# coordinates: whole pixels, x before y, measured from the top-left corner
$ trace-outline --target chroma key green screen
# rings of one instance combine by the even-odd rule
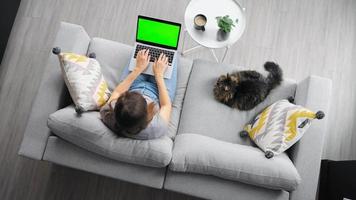
[[[137,40],[145,42],[157,44],[174,48],[177,48],[180,30],[180,26],[172,24],[149,19],[139,17],[138,19],[137,32]]]

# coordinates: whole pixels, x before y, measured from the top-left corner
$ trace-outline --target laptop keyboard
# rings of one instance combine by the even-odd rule
[[[150,61],[150,62],[154,62],[155,58],[159,59],[158,58],[162,52],[164,54],[168,57],[168,61],[170,65],[171,64],[173,60],[174,52],[172,51],[161,49],[156,48],[154,47],[146,46],[138,44],[137,45],[135,51],[134,58],[136,58],[139,51],[143,49],[149,49],[149,55],[151,56]]]

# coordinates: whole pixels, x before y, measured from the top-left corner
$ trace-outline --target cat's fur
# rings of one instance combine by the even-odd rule
[[[250,110],[260,103],[266,98],[270,91],[280,84],[282,81],[283,72],[279,65],[273,62],[266,62],[264,65],[265,70],[269,72],[268,76],[266,77],[256,71],[250,70],[242,71],[238,71],[230,74],[222,75],[218,78],[213,90],[215,98],[219,101],[231,107],[236,108],[240,110]]]

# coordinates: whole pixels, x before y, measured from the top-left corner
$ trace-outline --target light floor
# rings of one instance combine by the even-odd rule
[[[43,162],[35,161],[17,156],[17,152],[36,91],[39,85],[45,64],[50,51],[52,42],[60,21],[65,21],[83,25],[89,34],[129,44],[134,44],[136,16],[140,14],[163,18],[174,21],[183,22],[184,10],[189,0],[45,0],[22,0],[21,4],[0,70],[0,192],[0,199],[76,199],[157,199],[180,200],[195,198],[167,191],[162,191],[139,186]],[[241,2],[247,9],[247,28],[245,34],[233,47],[227,57],[226,62],[261,70],[264,62],[270,59],[278,62],[284,70],[285,77],[300,80],[311,74],[327,77],[333,80],[333,94],[331,111],[328,113],[330,126],[323,158],[340,160],[347,159],[356,159],[356,82],[353,78],[356,74],[356,0],[242,0]],[[213,59],[208,51],[201,51],[187,57]],[[193,42],[189,40],[186,45],[193,46]]]

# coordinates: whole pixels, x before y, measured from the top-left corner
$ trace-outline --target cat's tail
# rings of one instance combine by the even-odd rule
[[[270,91],[271,90],[273,89],[281,83],[283,79],[283,72],[279,65],[273,62],[266,62],[264,65],[265,70],[269,72],[268,76],[267,77],[267,82],[269,86]]]

